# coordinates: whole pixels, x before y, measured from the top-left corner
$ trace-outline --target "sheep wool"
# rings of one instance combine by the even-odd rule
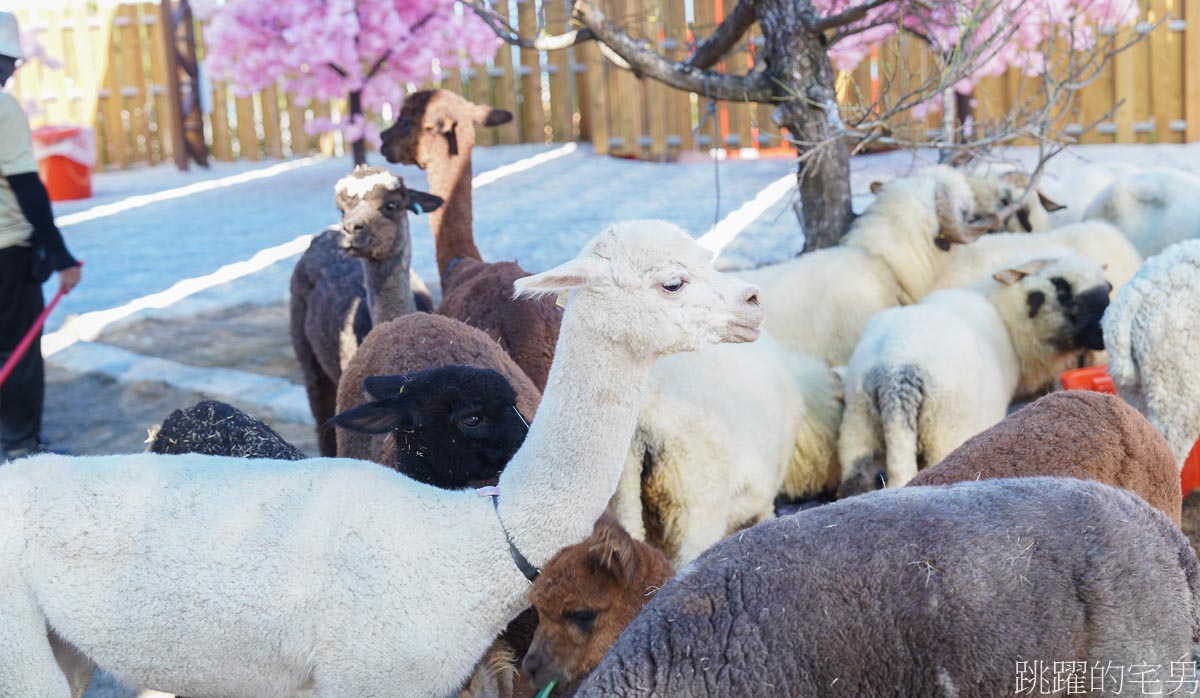
[[[1109,352],[1108,370],[1121,396],[1148,418],[1164,434],[1180,469],[1200,434],[1200,277],[1200,241],[1188,241],[1174,245],[1146,262],[1135,278],[1118,293],[1104,316],[1103,325]]]
[[[1175,460],[1165,440],[1143,416],[1116,396],[1088,391],[1073,390],[1054,393],[1018,410],[991,428],[969,439],[940,462],[922,471],[907,486],[927,486],[996,478],[1051,476],[1094,480],[1131,491],[1165,514],[1177,525],[1180,521],[1181,488]]]
[[[1084,219],[1106,221],[1120,228],[1143,256],[1157,255],[1172,244],[1200,236],[1200,178],[1188,172],[1172,169],[1158,169],[1131,173],[1117,179],[1097,195],[1085,212]]]
[[[1019,478],[880,491],[770,521],[721,542],[683,570],[652,599],[581,688],[577,696],[847,696],[1014,696],[1022,665],[1072,661],[1117,666],[1150,665],[1145,691],[1166,693],[1179,684],[1168,674],[1200,638],[1200,564],[1177,526],[1134,494],[1097,482],[1066,478]]]

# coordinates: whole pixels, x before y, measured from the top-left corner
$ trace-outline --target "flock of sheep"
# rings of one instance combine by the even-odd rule
[[[1018,174],[970,175],[940,165],[873,187],[876,197],[839,246],[730,276],[684,231],[664,221],[626,221],[606,227],[574,259],[540,274],[482,259],[473,239],[470,164],[476,128],[502,124],[512,116],[436,90],[412,95],[383,139],[386,158],[426,169],[431,193],[413,191],[385,168],[358,168],[334,187],[343,222],[316,237],[292,274],[292,334],[325,458],[307,458],[256,418],[211,401],[168,416],[145,454],[82,458],[42,455],[0,467],[0,697],[81,698],[98,666],[128,684],[193,696],[460,696],[989,696],[1012,695],[1027,663],[1064,664],[1096,694],[1132,693],[1090,667],[1141,667],[1144,693],[1193,693],[1200,680],[1192,657],[1200,637],[1200,563],[1180,529],[1180,468],[1200,434],[1200,239],[1200,179],[1171,170],[1119,177],[1093,200],[1059,206]],[[440,306],[413,270],[409,215],[431,215],[440,279]],[[1075,391],[1053,392],[1010,414],[1011,405],[1047,394],[1063,369],[1106,362],[1122,397]],[[799,513],[775,517],[779,500],[806,501]]]

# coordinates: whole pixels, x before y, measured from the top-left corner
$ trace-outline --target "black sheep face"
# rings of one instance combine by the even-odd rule
[[[1067,349],[1084,348],[1092,350],[1101,350],[1105,348],[1101,324],[1101,320],[1109,303],[1109,295],[1113,287],[1106,282],[1103,286],[1091,288],[1077,294],[1070,281],[1065,278],[1056,276],[1050,279],[1056,290],[1056,299],[1068,321],[1060,341]]]
[[[416,480],[444,489],[456,489],[494,481],[523,442],[529,426],[516,408],[516,393],[505,378],[494,370],[460,366],[449,366],[402,376],[371,377],[365,380],[364,388],[376,401],[349,410],[335,417],[334,423],[348,430],[369,433],[391,433],[395,443],[395,469]]]
[[[1067,256],[1059,259],[1036,260],[1019,267],[1005,270],[994,276],[999,282],[1008,284],[1019,283],[1025,296],[1027,314],[1035,328],[1036,336],[1052,344],[1058,351],[1103,350],[1104,344],[1101,321],[1108,304],[1112,286],[1103,278],[1103,269],[1096,263],[1081,257]]]

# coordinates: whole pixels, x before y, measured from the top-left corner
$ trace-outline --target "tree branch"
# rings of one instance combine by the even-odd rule
[[[609,20],[600,9],[587,0],[575,0],[574,15],[589,29],[596,39],[627,63],[632,71],[640,77],[649,77],[670,86],[718,100],[759,102],[768,103],[776,101],[775,89],[768,76],[760,72],[739,76],[704,70],[690,64],[667,59],[644,43],[632,37]]]
[[[717,27],[711,35],[702,41],[698,42],[695,50],[685,63],[700,69],[710,68],[739,40],[757,19],[757,9],[756,0],[739,0],[731,12]]]
[[[873,9],[894,0],[869,0],[862,4],[851,7],[836,15],[818,18],[813,24],[811,30],[820,32],[844,26],[862,19]]]
[[[551,51],[564,49],[595,38],[587,28],[577,29],[558,35],[539,36],[533,39],[528,39],[521,36],[518,30],[510,25],[507,19],[486,4],[486,0],[473,0],[466,3],[493,31],[496,35],[507,43],[524,49],[540,51]]]

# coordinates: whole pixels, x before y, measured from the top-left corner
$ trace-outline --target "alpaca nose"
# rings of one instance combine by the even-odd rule
[[[545,667],[547,663],[547,658],[545,653],[536,648],[532,648],[527,653],[522,662],[522,667],[526,675],[532,680],[536,680],[538,675]]]
[[[742,300],[748,304],[758,306],[759,304],[759,290],[755,287],[751,286],[746,288],[743,292]]]

